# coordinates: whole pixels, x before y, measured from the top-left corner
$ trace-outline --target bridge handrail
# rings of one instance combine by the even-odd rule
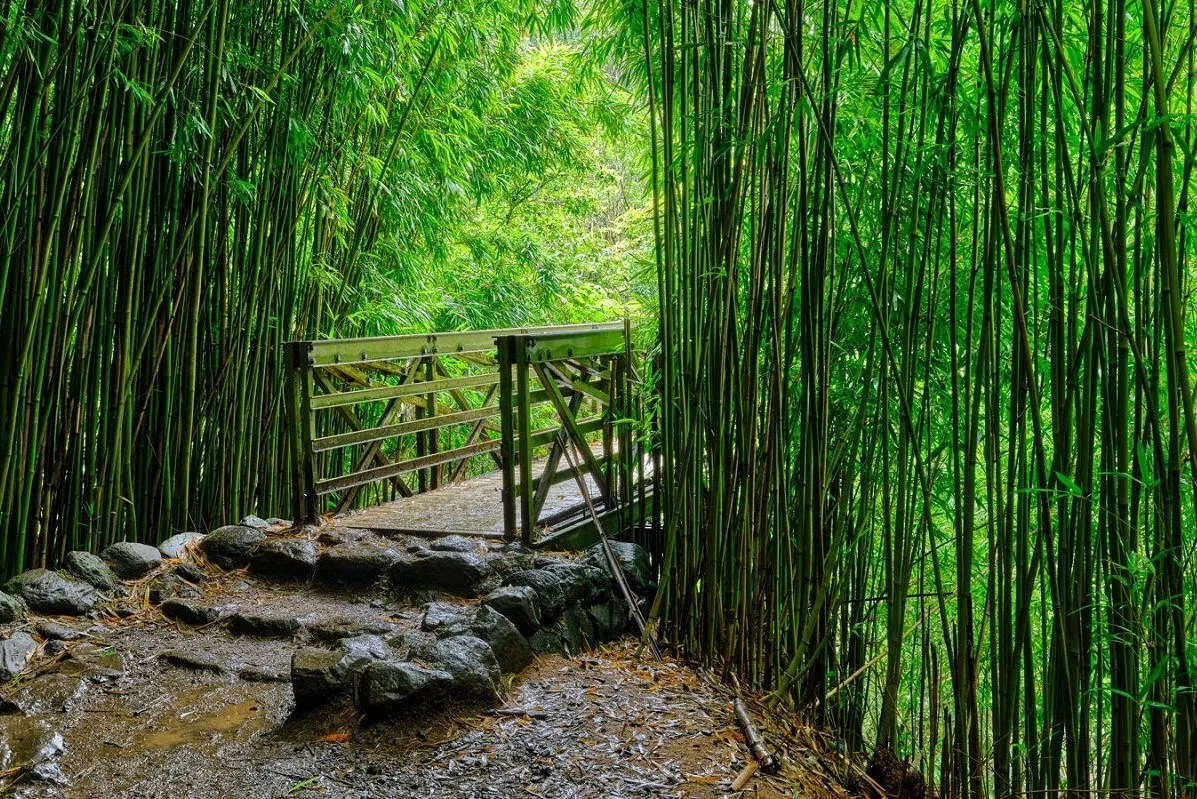
[[[289,375],[287,397],[296,521],[311,521],[328,508],[326,494],[337,495],[336,510],[345,510],[373,495],[376,501],[439,486],[443,469],[451,470],[450,482],[463,478],[469,460],[482,456],[493,457],[503,471],[504,533],[510,539],[519,529],[528,541],[550,487],[569,477],[556,467],[567,441],[583,442],[601,434],[604,454],[596,460],[587,445],[585,457],[604,498],[617,501],[628,494],[614,441],[624,453],[623,431],[615,431],[615,419],[626,412],[629,345],[627,322],[446,332],[386,337],[295,341],[286,344]],[[532,450],[550,446],[550,464],[538,478],[531,475]],[[530,409],[535,407],[541,424],[553,417],[560,426],[533,430]],[[414,471],[419,489],[409,486],[402,475]],[[365,495],[363,487],[382,483]],[[520,514],[512,513],[519,497]]]
[[[290,342],[287,346],[305,353],[310,366],[353,365],[372,361],[414,357],[432,354],[462,354],[494,351],[496,337],[512,335],[568,335],[593,331],[623,330],[623,322],[534,327],[506,328],[466,331],[452,331],[394,336],[311,340]]]

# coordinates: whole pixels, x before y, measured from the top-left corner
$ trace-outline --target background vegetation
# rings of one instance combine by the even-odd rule
[[[654,348],[648,377],[662,464],[664,582],[656,610],[665,638],[679,650],[807,711],[855,748],[889,747],[914,760],[943,796],[1186,795],[1197,780],[1197,710],[1193,671],[1197,423],[1190,374],[1196,15],[1191,2],[1096,0],[1091,2],[604,0],[582,9],[517,0],[234,4],[232,0],[0,3],[0,571],[54,561],[61,550],[208,526],[248,511],[287,508],[278,342],[293,338],[637,316]]]
[[[257,509],[267,516],[289,508],[279,342],[291,339],[603,319],[652,307],[651,272],[635,287],[652,244],[636,150],[617,148],[637,119],[625,88],[587,56],[575,8],[528,2],[235,2],[231,0],[0,3],[0,573],[52,562],[67,548],[98,548],[117,538],[155,540],[181,529],[204,529]]]
[[[666,636],[686,651],[836,727],[851,747],[872,743],[910,756],[944,796],[1189,795],[1197,777],[1197,709],[1194,704],[1194,563],[1197,430],[1187,352],[1193,346],[1191,197],[1194,160],[1194,16],[1192,4],[1107,0],[1088,2],[713,2],[649,0],[616,8],[625,24],[620,51],[643,62],[653,130],[661,313],[660,431],[665,463],[666,585],[659,610]]]

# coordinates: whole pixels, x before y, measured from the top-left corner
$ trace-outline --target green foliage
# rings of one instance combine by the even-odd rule
[[[98,548],[121,537],[152,541],[180,529],[203,529],[257,508],[276,513],[289,507],[282,397],[282,341],[298,338],[394,333],[530,319],[563,321],[637,307],[623,290],[593,279],[597,260],[617,253],[623,275],[641,264],[646,232],[620,221],[645,203],[610,124],[633,124],[630,103],[574,45],[578,11],[569,3],[498,2],[233,2],[125,4],[99,1],[2,6],[0,33],[0,419],[0,574],[55,561],[69,548]],[[543,206],[516,202],[521,192],[542,184]],[[593,109],[613,95],[623,104],[607,115]],[[535,226],[531,214],[554,210],[552,226]],[[512,293],[510,305],[486,293],[487,285]],[[592,234],[584,241],[553,241],[583,228]]]

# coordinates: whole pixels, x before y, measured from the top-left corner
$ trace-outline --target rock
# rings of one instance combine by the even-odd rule
[[[199,671],[207,671],[219,674],[225,671],[225,666],[213,654],[206,652],[181,649],[172,649],[163,652],[159,655],[159,659],[176,666]]]
[[[388,659],[395,654],[393,649],[377,635],[365,634],[344,639],[338,642],[338,649],[342,654],[342,664],[350,673],[359,671],[371,662]]]
[[[563,624],[560,620],[551,625],[540,629],[527,638],[533,652],[537,654],[554,654],[569,655],[568,650],[564,643],[562,635]]]
[[[24,632],[16,632],[6,640],[0,643],[0,681],[6,681],[14,677],[22,671],[32,658],[37,649],[37,642],[28,634]]]
[[[239,523],[241,526],[250,527],[261,530],[267,529],[272,526],[270,522],[252,514],[251,514],[244,517]]]
[[[109,565],[114,573],[122,579],[133,580],[144,576],[161,564],[162,556],[157,547],[135,542],[124,541],[109,546],[100,553],[100,557]]]
[[[0,726],[0,772],[29,768],[37,764],[51,761],[65,750],[65,743],[62,734],[42,718],[19,718],[7,719],[5,724]],[[11,782],[7,787],[12,788]]]
[[[177,598],[170,598],[161,603],[161,610],[164,616],[170,619],[194,626],[203,626],[214,622],[220,617],[217,609],[192,600]]]
[[[48,640],[69,641],[79,640],[88,636],[83,631],[66,625],[51,621],[41,621],[35,627],[35,631],[43,638]]]
[[[203,540],[204,535],[196,532],[182,532],[168,538],[157,545],[162,557],[176,559],[184,557],[190,549]]]
[[[344,618],[333,618],[319,621],[309,626],[307,631],[314,639],[330,646],[335,645],[341,640],[365,634],[378,635],[391,632],[394,626],[380,622],[365,622]]]
[[[301,648],[292,655],[290,674],[290,679],[297,706],[308,707],[325,701],[346,688],[348,675],[341,665],[342,653],[314,648]]]
[[[173,573],[167,573],[153,579],[147,589],[147,598],[150,604],[158,605],[172,598],[195,599],[200,597],[200,592],[192,586]]]
[[[608,572],[586,563],[577,563],[569,561],[558,561],[548,566],[544,570],[557,576],[564,592],[566,604],[577,603],[589,604],[608,598],[611,594],[613,582]]]
[[[501,672],[494,653],[486,643],[477,637],[466,635],[458,635],[438,640],[427,654],[427,660],[449,674],[451,678],[451,693],[456,698],[478,698],[492,700],[497,698]]]
[[[272,538],[262,542],[253,550],[250,560],[250,569],[257,573],[278,577],[306,579],[312,575],[316,564],[317,552],[315,544],[306,539],[288,538]]]
[[[281,683],[286,682],[290,679],[287,674],[278,671],[256,666],[244,666],[237,672],[237,676],[242,680],[247,682],[264,683]]]
[[[418,552],[399,559],[390,566],[389,576],[392,589],[401,593],[416,589],[433,589],[465,597],[477,596],[479,583],[491,574],[487,559],[477,554],[457,552]]]
[[[511,621],[523,635],[530,635],[541,626],[541,621],[538,596],[534,588],[524,585],[511,585],[498,588],[486,595],[482,600],[483,605],[493,608]]]
[[[204,581],[206,576],[202,570],[194,564],[184,562],[176,565],[172,573],[181,579],[196,585],[200,584]]]
[[[348,688],[356,675],[374,662],[391,658],[395,655],[394,650],[379,637],[372,635],[362,635],[340,640],[337,651],[332,651],[307,647],[296,651],[292,657],[291,670],[291,682],[297,705],[301,707],[308,707],[327,700]]]
[[[199,548],[211,562],[226,570],[242,567],[248,564],[252,548],[266,537],[261,531],[251,527],[238,525],[227,525],[212,531],[199,543]]]
[[[19,598],[0,591],[0,624],[10,623],[21,619],[25,616],[26,610],[24,602]]]
[[[350,543],[358,543],[370,538],[371,534],[366,530],[351,528],[333,528],[320,531],[316,540],[322,546],[330,547]]]
[[[626,605],[623,601],[614,598],[605,603],[594,605],[586,609],[586,613],[590,618],[597,643],[612,640],[623,634],[627,627],[629,616],[629,612]]]
[[[18,680],[15,693],[11,695],[12,703],[15,711],[27,716],[41,714],[70,712],[85,698],[90,682],[76,675],[69,675],[53,671],[39,674],[26,680]]]
[[[83,551],[71,551],[65,556],[64,563],[66,569],[72,574],[100,591],[109,592],[115,591],[119,584],[118,577],[102,558],[91,553]]]
[[[647,553],[643,548],[630,542],[610,541],[609,544],[630,588],[639,595],[643,596],[651,592],[654,588],[650,563]],[[582,562],[610,573],[610,567],[601,543],[590,548],[582,557]]]
[[[77,643],[68,650],[68,658],[59,664],[58,671],[64,674],[86,678],[94,682],[104,682],[121,678],[125,673],[125,664],[122,656],[114,648],[90,643]]]
[[[472,634],[486,643],[492,651],[501,671],[507,673],[518,673],[531,664],[533,660],[533,653],[528,642],[516,627],[507,617],[488,606],[484,605],[479,608],[469,627]]]
[[[409,662],[397,662],[375,661],[365,668],[355,685],[354,696],[355,703],[361,711],[371,714],[390,713],[403,708],[444,695],[454,679],[450,673]]]
[[[428,543],[428,548],[434,551],[469,553],[485,552],[486,548],[483,540],[455,534],[434,539]]]
[[[5,592],[22,599],[31,610],[48,615],[82,615],[100,602],[100,597],[91,585],[67,579],[55,572],[44,569],[32,569],[11,579],[4,587]]]
[[[425,605],[420,629],[427,632],[434,632],[446,627],[465,625],[469,623],[471,616],[462,606],[443,602],[432,602]]]
[[[229,630],[235,634],[267,638],[291,638],[302,626],[297,618],[283,614],[236,612],[229,619]]]
[[[564,609],[566,602],[565,591],[557,574],[543,569],[529,569],[514,572],[505,579],[505,585],[514,586],[526,586],[532,588],[538,596],[541,622],[548,622],[558,617]]]
[[[317,559],[315,575],[317,581],[329,584],[364,584],[374,582],[390,564],[394,563],[400,556],[395,549],[367,542],[352,542],[333,546],[321,553]]]
[[[590,647],[596,640],[592,621],[587,613],[581,608],[577,606],[571,606],[563,613],[561,621],[561,637],[569,655],[576,655]]]

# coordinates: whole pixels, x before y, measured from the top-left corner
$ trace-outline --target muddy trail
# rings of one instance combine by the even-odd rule
[[[352,642],[387,641],[388,655],[409,646],[390,668],[434,672],[417,643],[440,636],[461,619],[477,619],[505,591],[484,581],[476,591],[400,590],[384,575],[361,582],[319,578],[319,557],[339,546],[428,555],[427,542],[383,540],[362,531],[351,540],[321,541],[317,532],[266,531],[254,549],[271,540],[276,551],[310,540],[314,577],[295,579],[249,565],[219,567],[194,543],[119,586],[81,615],[46,615],[30,610],[0,629],[4,645],[31,640],[20,672],[0,686],[0,795],[28,797],[461,797],[646,797],[687,796],[840,797],[850,795],[837,779],[855,769],[810,729],[752,702],[751,709],[782,766],[778,774],[755,773],[734,793],[730,786],[752,760],[731,708],[732,693],[708,676],[669,659],[654,661],[624,634],[600,645],[596,622],[572,632],[569,611],[529,636],[535,656],[524,669],[507,669],[482,693],[456,681],[442,691],[402,696],[355,678],[343,689],[314,691],[302,659],[354,648]],[[576,567],[576,555],[536,556],[537,569],[557,573]],[[503,582],[518,582],[518,572],[508,572]]]

